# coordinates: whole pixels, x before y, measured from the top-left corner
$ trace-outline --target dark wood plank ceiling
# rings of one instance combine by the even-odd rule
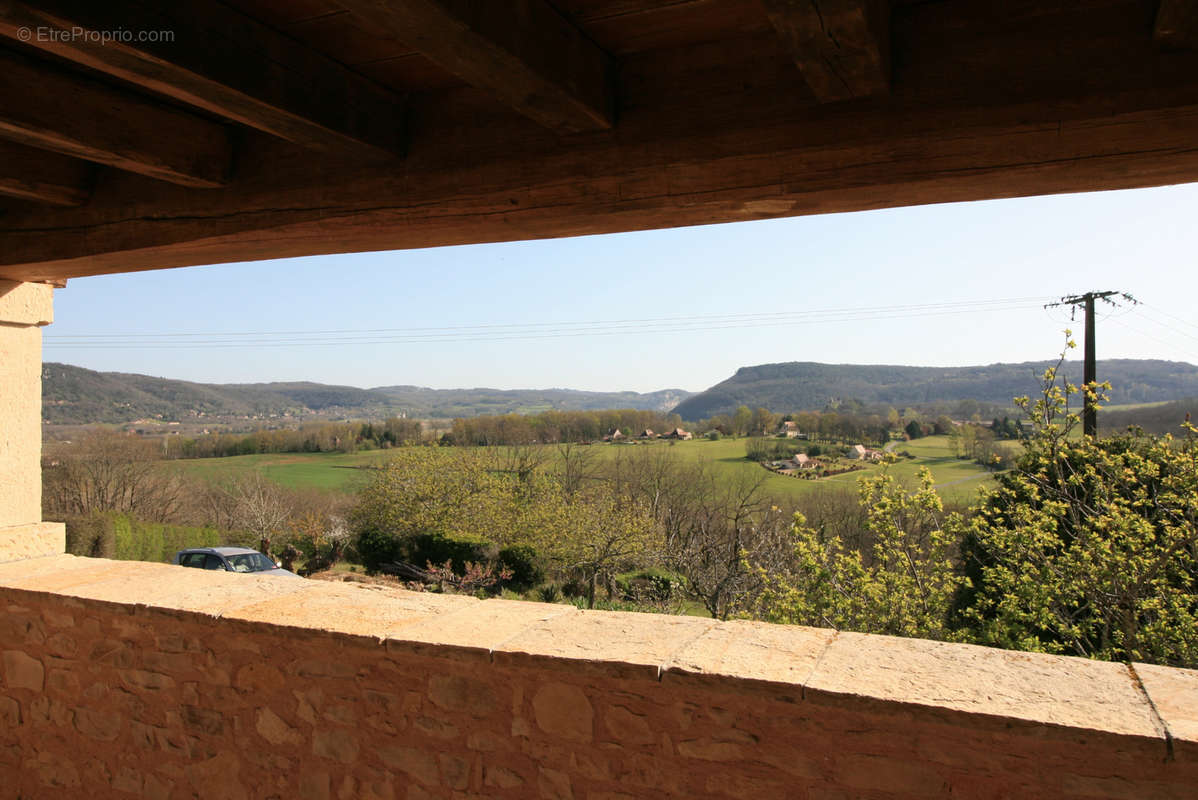
[[[536,0],[488,4],[466,0],[112,0],[0,0],[0,278],[56,281],[80,275],[270,257],[573,235],[935,202],[1152,185],[1198,179],[1198,23],[1189,0]],[[122,41],[99,41],[104,31],[132,32]],[[137,39],[144,31],[169,31],[170,39]]]

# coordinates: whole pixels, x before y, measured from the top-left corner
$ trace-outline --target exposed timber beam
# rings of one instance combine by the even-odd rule
[[[543,0],[506,0],[502,2],[465,2],[461,0],[339,0],[339,4],[365,21],[395,37],[469,83],[487,91],[511,107],[556,132],[569,133],[602,130],[613,126],[613,67],[608,56]]]
[[[28,148],[0,140],[0,196],[10,197],[61,206],[75,206],[85,202],[90,194],[93,165],[57,154]]]
[[[1154,27],[1154,38],[1159,45],[1172,49],[1198,49],[1198,4],[1191,0],[1161,0]]]
[[[135,0],[46,0],[35,6],[9,0],[0,0],[0,34],[175,100],[316,150],[355,153],[368,158],[390,157],[403,152],[405,99],[219,2],[203,0],[181,3],[146,3]],[[136,35],[128,42],[99,35],[116,28]]]
[[[763,0],[770,19],[819,102],[835,102],[887,93],[890,81],[889,24],[889,3],[885,0]]]
[[[231,144],[228,132],[223,126],[68,73],[13,55],[0,53],[0,137],[30,146],[115,167],[188,187],[213,188],[226,184],[231,160]]]
[[[85,208],[16,216],[0,225],[0,278],[28,281],[258,259],[560,237],[925,204],[1161,185],[1198,180],[1198,153],[1191,145],[1198,133],[1198,107],[1112,115],[1101,109],[1096,116],[1072,121],[980,123],[975,112],[940,115],[928,126],[854,143],[841,141],[837,130],[799,124],[784,130],[741,131],[733,141],[722,135],[651,154],[607,148],[546,160],[505,182],[493,174],[473,174],[469,167],[428,185],[373,173],[347,174],[333,170],[313,177],[309,184],[241,191],[206,210],[184,197],[144,205],[154,213],[123,208]],[[589,170],[598,174],[563,182],[560,174],[585,175]],[[468,186],[469,204],[459,200]]]

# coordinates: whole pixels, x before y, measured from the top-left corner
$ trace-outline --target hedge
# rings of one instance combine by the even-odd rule
[[[125,514],[111,513],[94,513],[90,515],[65,519],[67,553],[82,556],[160,562],[169,562],[177,551],[189,548],[247,544],[247,537],[244,533],[225,531],[211,527],[186,526],[137,520]]]

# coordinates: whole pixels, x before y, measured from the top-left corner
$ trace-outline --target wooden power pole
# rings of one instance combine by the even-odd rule
[[[1083,381],[1084,402],[1083,425],[1083,433],[1088,436],[1097,436],[1097,407],[1091,392],[1085,392],[1084,387],[1097,383],[1096,368],[1095,321],[1095,300],[1102,300],[1111,305],[1117,305],[1116,301],[1110,298],[1117,297],[1133,304],[1137,302],[1130,294],[1124,292],[1110,291],[1092,292],[1064,297],[1057,302],[1046,305],[1046,307],[1070,306],[1074,314],[1079,306],[1084,307],[1085,327]]]

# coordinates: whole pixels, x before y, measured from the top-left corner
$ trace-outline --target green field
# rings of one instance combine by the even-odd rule
[[[167,462],[168,466],[185,474],[213,481],[257,471],[276,483],[288,488],[311,488],[352,492],[368,473],[358,467],[379,463],[386,459],[387,451],[376,451],[351,454],[329,453],[286,453],[183,460]]]
[[[170,466],[191,475],[211,480],[257,471],[279,484],[291,488],[308,488],[352,492],[369,474],[360,468],[387,460],[388,451],[368,451],[354,454],[304,453],[269,454],[168,462]],[[722,439],[710,442],[706,439],[672,443],[663,441],[618,445],[592,444],[598,458],[611,459],[621,452],[629,454],[637,448],[667,448],[682,457],[707,460],[717,472],[731,478],[746,474],[754,478],[765,475],[767,492],[779,497],[799,498],[811,493],[831,489],[856,492],[858,478],[882,469],[880,465],[869,465],[865,469],[818,480],[808,480],[766,472],[761,466],[745,460],[745,439]],[[928,467],[945,500],[968,500],[976,494],[977,488],[990,482],[992,475],[977,464],[952,456],[946,436],[932,436],[910,442],[898,443],[895,450],[908,452],[916,458],[901,460],[889,466],[890,472],[904,481],[914,482],[920,467]],[[556,446],[546,446],[554,456],[557,452]]]

